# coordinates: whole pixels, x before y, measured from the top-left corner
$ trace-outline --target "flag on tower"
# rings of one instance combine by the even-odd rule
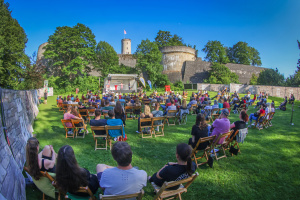
[[[124,34],[127,34],[125,30],[124,28]]]

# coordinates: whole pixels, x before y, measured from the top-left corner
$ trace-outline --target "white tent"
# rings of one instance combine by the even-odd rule
[[[137,74],[108,74],[108,76],[104,81],[104,86],[103,91],[104,93],[113,92],[129,93],[133,92],[137,92],[137,83],[136,78],[137,80],[138,76]]]

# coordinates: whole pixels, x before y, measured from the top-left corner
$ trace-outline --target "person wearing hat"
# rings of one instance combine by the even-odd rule
[[[230,122],[228,118],[229,113],[228,109],[223,109],[219,117],[219,119],[216,119],[213,123],[211,128],[212,132],[211,136],[216,135],[216,139],[215,140],[220,136],[218,135],[229,132],[230,126]],[[218,143],[218,144],[222,144],[223,143],[225,138],[222,138]]]

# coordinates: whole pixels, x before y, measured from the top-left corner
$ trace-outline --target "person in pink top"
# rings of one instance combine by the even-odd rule
[[[81,119],[81,118],[74,116],[76,115],[71,114],[72,106],[68,106],[66,113],[64,114],[64,118],[65,120],[76,119]],[[66,127],[71,127],[72,127],[72,123],[68,122],[65,123]],[[73,134],[72,129],[73,128],[70,128],[68,132],[68,134]]]
[[[215,140],[220,136],[218,135],[229,132],[230,128],[230,122],[228,118],[229,113],[228,109],[223,109],[221,112],[219,119],[217,119],[213,122],[211,130],[213,128],[211,136],[216,135],[216,139]],[[222,144],[224,142],[225,138],[222,138],[218,143],[218,144]]]

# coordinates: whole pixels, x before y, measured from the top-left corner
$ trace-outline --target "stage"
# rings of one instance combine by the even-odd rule
[[[136,74],[108,74],[108,76],[109,77],[105,78],[104,83],[103,93],[107,93],[111,92],[118,93],[128,93],[137,92],[137,85],[138,75]]]

